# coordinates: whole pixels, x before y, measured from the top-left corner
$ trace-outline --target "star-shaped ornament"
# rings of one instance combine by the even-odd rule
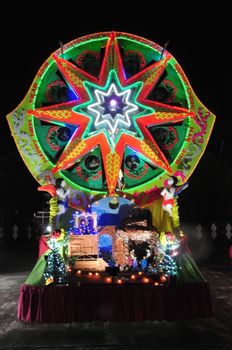
[[[188,109],[160,103],[149,99],[149,94],[157,83],[165,70],[171,56],[168,52],[158,61],[151,64],[132,76],[128,78],[126,76],[117,38],[114,32],[109,37],[104,51],[104,55],[98,77],[91,75],[84,70],[63,58],[61,54],[54,54],[53,57],[59,70],[67,84],[72,90],[76,97],[71,101],[47,107],[33,109],[27,112],[43,121],[56,124],[68,126],[75,130],[54,164],[52,171],[56,172],[71,168],[82,158],[92,151],[95,147],[100,146],[107,186],[109,194],[114,194],[126,147],[128,147],[153,166],[172,174],[172,169],[167,159],[150,132],[150,127],[182,122],[187,118],[192,117],[196,114]]]
[[[130,134],[142,138],[142,136],[134,119],[142,114],[147,115],[151,114],[153,110],[137,102],[136,98],[138,95],[142,87],[142,83],[136,83],[124,89],[120,84],[116,73],[113,69],[109,75],[109,77],[104,87],[100,89],[98,85],[86,82],[85,85],[91,98],[86,104],[77,106],[76,111],[90,117],[91,121],[91,126],[85,134],[84,132],[84,137],[94,136],[99,131],[104,132],[113,151],[119,137],[123,133]]]

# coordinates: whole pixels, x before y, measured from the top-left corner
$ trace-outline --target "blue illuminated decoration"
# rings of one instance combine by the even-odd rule
[[[99,237],[99,256],[103,258],[103,259],[107,261],[111,261],[112,259],[112,238],[111,236],[107,234],[104,234]]]
[[[93,213],[80,212],[77,212],[73,213],[72,218],[70,222],[70,228],[69,232],[73,234],[80,235],[98,234],[97,233],[97,215],[95,212]]]

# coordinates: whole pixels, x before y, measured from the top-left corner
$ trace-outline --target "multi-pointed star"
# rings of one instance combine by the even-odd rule
[[[149,100],[148,96],[151,90],[156,84],[164,71],[171,56],[167,52],[163,58],[147,67],[135,75],[127,79],[124,72],[123,64],[116,36],[112,33],[107,43],[98,79],[61,57],[54,55],[57,66],[66,81],[78,98],[69,102],[49,107],[36,109],[29,112],[38,118],[51,123],[63,123],[76,126],[76,130],[67,144],[53,168],[53,172],[67,169],[75,164],[77,160],[85,155],[99,144],[101,151],[109,194],[114,193],[126,146],[128,146],[154,166],[164,169],[171,174],[172,170],[170,165],[149,131],[149,126],[175,123],[183,120],[188,117],[193,117],[194,113],[185,108],[175,107]],[[116,97],[119,98],[118,107]]]
[[[90,126],[87,132],[83,133],[83,138],[92,136],[99,132],[104,132],[113,152],[117,141],[122,133],[130,134],[142,139],[142,135],[139,130],[135,121],[135,118],[142,114],[145,115],[150,115],[154,110],[140,104],[135,100],[142,87],[142,83],[135,83],[125,88],[120,85],[116,72],[113,69],[109,74],[106,84],[102,88],[97,85],[87,82],[85,83],[90,99],[87,103],[82,104],[74,108],[76,112],[81,113],[87,116],[91,119]]]
[[[112,83],[109,88],[108,91],[104,92],[96,89],[94,92],[95,97],[97,101],[89,105],[87,108],[90,114],[92,112],[96,117],[94,123],[94,127],[98,130],[99,128],[103,128],[107,131],[109,135],[114,135],[118,133],[120,126],[125,129],[127,128],[130,130],[132,123],[131,119],[132,113],[138,110],[138,106],[130,102],[131,90],[128,89],[122,92],[118,91],[116,85]]]

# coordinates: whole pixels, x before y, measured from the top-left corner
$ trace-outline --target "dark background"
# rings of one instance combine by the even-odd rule
[[[0,191],[1,195],[0,206],[1,213],[0,226],[7,226],[14,220],[30,220],[35,210],[42,210],[45,200],[37,189],[38,185],[24,164],[11,137],[6,117],[22,100],[26,94],[39,68],[52,52],[59,48],[59,41],[66,43],[78,37],[97,32],[116,30],[130,33],[141,36],[153,41],[162,46],[169,40],[167,49],[176,59],[183,69],[194,91],[198,97],[209,110],[217,116],[215,125],[207,149],[194,173],[189,180],[189,187],[181,193],[179,202],[181,220],[199,222],[225,222],[230,220],[232,212],[232,202],[231,198],[232,188],[232,173],[230,161],[231,141],[231,126],[229,112],[226,102],[230,99],[230,91],[227,82],[230,67],[229,63],[230,59],[229,29],[231,20],[224,9],[224,15],[217,6],[213,14],[209,8],[204,14],[201,8],[189,9],[181,13],[175,8],[165,7],[159,10],[155,4],[140,4],[140,8],[134,5],[133,10],[124,11],[123,4],[107,2],[107,6],[99,3],[95,9],[91,4],[87,4],[84,10],[77,6],[73,8],[70,3],[61,5],[55,4],[53,10],[48,13],[47,9],[41,5],[27,13],[25,9],[17,11],[5,10],[1,13],[1,18],[5,20],[8,25],[1,23],[1,67],[0,82],[1,86],[0,121]]]

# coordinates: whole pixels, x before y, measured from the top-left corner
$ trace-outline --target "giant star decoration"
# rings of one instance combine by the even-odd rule
[[[194,117],[195,113],[186,108],[172,106],[149,100],[149,93],[157,83],[171,57],[170,53],[165,53],[159,61],[152,64],[131,77],[127,78],[123,66],[123,62],[115,33],[111,33],[106,46],[98,79],[57,54],[53,56],[59,70],[77,97],[71,101],[53,106],[34,109],[28,112],[41,120],[52,123],[60,122],[77,127],[53,168],[53,172],[61,171],[69,168],[98,145],[100,146],[105,172],[107,187],[110,194],[114,194],[122,162],[125,148],[129,147],[155,167],[160,168],[171,174],[172,170],[168,161],[149,131],[149,126],[176,123],[190,117]]]

